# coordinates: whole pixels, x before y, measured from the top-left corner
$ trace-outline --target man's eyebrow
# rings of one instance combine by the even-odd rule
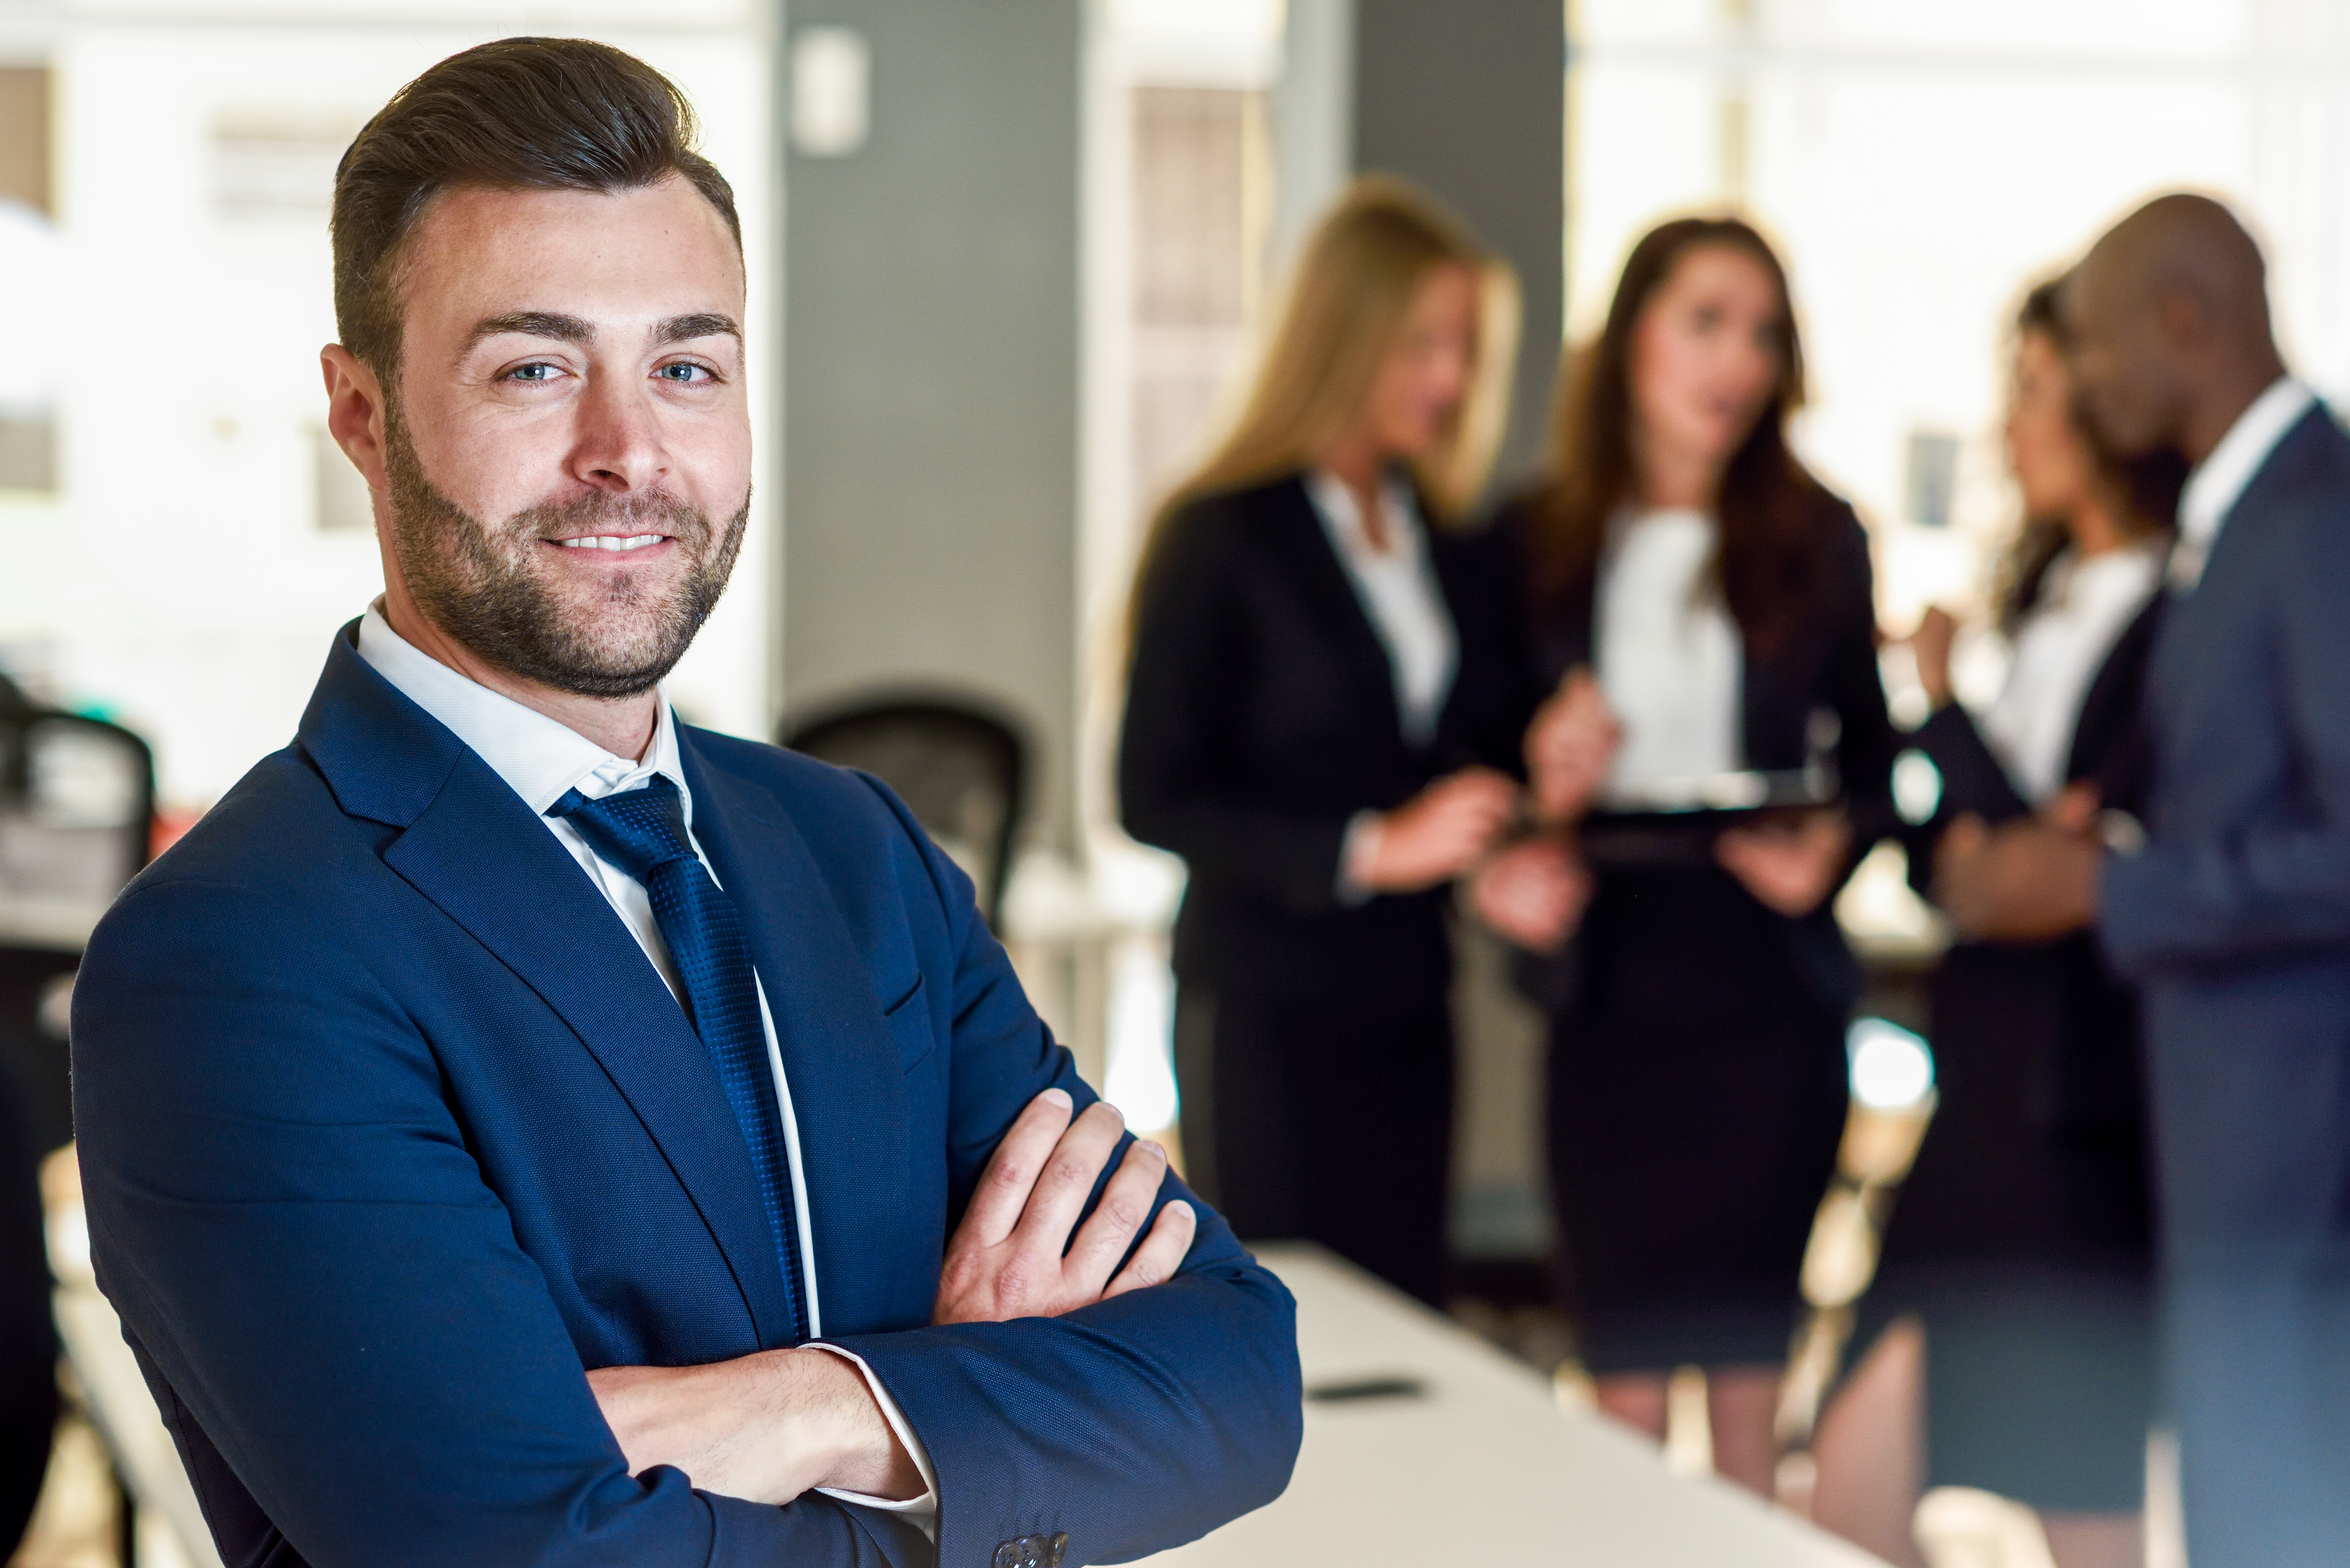
[[[668,345],[704,337],[720,335],[732,336],[740,343],[743,336],[740,327],[733,318],[723,314],[704,313],[672,317],[660,323],[655,334],[657,343]]]
[[[490,337],[508,334],[515,334],[551,338],[577,344],[590,344],[597,335],[594,324],[583,318],[558,313],[540,311],[517,311],[486,317],[477,323],[470,332],[464,346],[466,350]]]

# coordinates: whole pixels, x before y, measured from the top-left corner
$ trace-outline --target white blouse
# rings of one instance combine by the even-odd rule
[[[1380,501],[1388,547],[1376,549],[1366,534],[1353,492],[1336,475],[1318,469],[1307,476],[1306,488],[1332,545],[1388,657],[1403,739],[1417,747],[1431,742],[1458,670],[1458,634],[1430,559],[1425,530],[1408,486],[1391,478],[1382,487]]]
[[[2000,695],[1978,721],[1981,732],[2021,795],[2034,806],[2045,805],[2061,792],[2082,705],[2096,676],[2117,640],[2157,590],[2164,568],[2159,546],[2144,544],[2083,559],[2068,549],[2047,569],[2038,600],[2026,614],[2014,639],[2012,661]]]
[[[1695,799],[1694,780],[1739,768],[1742,753],[1742,641],[1718,585],[1718,526],[1712,518],[1690,508],[1627,514],[1613,526],[1597,580],[1594,649],[1597,677],[1607,701],[1623,727],[1623,738],[1602,794],[1624,805]]]

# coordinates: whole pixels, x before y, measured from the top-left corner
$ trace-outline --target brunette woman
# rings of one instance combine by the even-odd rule
[[[2086,834],[2102,819],[2122,835],[2143,807],[2148,777],[2140,690],[2161,607],[2160,583],[2182,472],[2173,454],[2127,466],[2099,452],[2074,419],[2055,283],[2029,294],[2017,321],[2004,440],[2026,520],[2003,568],[1998,626],[2013,656],[2003,689],[1979,715],[1954,700],[1950,667],[1954,619],[1937,608],[1911,641],[1934,713],[1911,741],[1933,763],[1939,796],[1909,802],[1926,819],[1910,836],[1913,878],[1944,905],[1961,934],[1932,983],[1930,1024],[1941,1096],[1935,1122],[1890,1225],[1877,1302],[1881,1312],[1917,1311],[1926,1325],[1928,1482],[1988,1489],[2043,1509],[2060,1564],[2133,1552],[2153,1394],[2150,1210],[2137,1001],[2106,967],[2082,913],[2043,893],[2032,859],[2033,818]]]
[[[1475,545],[1449,532],[1479,493],[1500,427],[1514,327],[1514,287],[1503,265],[1419,194],[1388,181],[1355,186],[1308,240],[1282,317],[1235,428],[1157,518],[1138,576],[1119,784],[1128,831],[1185,857],[1191,875],[1176,931],[1177,1048],[1183,1147],[1195,1176],[1243,1237],[1311,1237],[1427,1300],[1440,1288],[1453,1082],[1445,888],[1482,857],[1515,809],[1520,677],[1495,580]]]
[[[1651,795],[1692,778],[1743,771],[1835,779],[1834,802],[1732,826],[1669,859],[1604,863],[1553,1003],[1550,1138],[1555,1196],[1584,1356],[1607,1410],[1660,1436],[1666,1370],[1685,1363],[1708,1367],[1717,1468],[1759,1490],[1771,1485],[1771,1409],[1798,1301],[1796,1274],[1812,1216],[1830,1177],[1846,1106],[1845,1026],[1860,979],[1829,906],[1861,852],[1893,826],[1887,783],[1894,746],[1877,670],[1867,542],[1850,507],[1817,483],[1789,448],[1785,424],[1803,397],[1803,362],[1784,273],[1768,244],[1743,221],[1681,219],[1652,231],[1633,249],[1599,339],[1566,366],[1549,481],[1506,509],[1497,526],[1520,560],[1535,677],[1555,691],[1525,738],[1536,794],[1549,815],[1571,822],[1594,797]],[[1546,935],[1513,898],[1533,855],[1510,855],[1478,884],[1480,909],[1523,941]]]

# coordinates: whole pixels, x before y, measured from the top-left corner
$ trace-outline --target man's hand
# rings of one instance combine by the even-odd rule
[[[1792,820],[1767,819],[1754,826],[1726,829],[1716,840],[1715,858],[1762,905],[1791,919],[1808,916],[1828,898],[1845,867],[1852,846],[1849,825],[1839,811],[1809,811]]]
[[[934,1324],[1006,1321],[1024,1316],[1052,1316],[1170,1278],[1190,1250],[1198,1221],[1189,1203],[1170,1202],[1125,1268],[1110,1277],[1149,1214],[1169,1164],[1164,1149],[1148,1140],[1131,1145],[1085,1226],[1070,1236],[1093,1185],[1122,1136],[1123,1119],[1107,1102],[1097,1102],[1071,1122],[1071,1096],[1055,1087],[1035,1097],[1001,1141],[948,1248],[933,1315]]]
[[[617,1366],[589,1372],[588,1381],[634,1474],[664,1463],[683,1471],[701,1490],[779,1506],[820,1485],[899,1501],[921,1496],[924,1485],[920,1470],[890,1428],[857,1365],[825,1350],[801,1346],[693,1367]]]
[[[1539,818],[1546,822],[1569,822],[1584,815],[1605,780],[1623,737],[1622,725],[1607,705],[1598,681],[1588,667],[1578,667],[1563,677],[1555,693],[1539,709],[1522,743]]]
[[[1959,931],[1971,940],[2014,942],[2045,941],[2090,925],[2096,916],[2097,876],[2103,849],[2096,830],[2096,798],[2091,786],[2074,785],[2038,816],[1990,827],[1973,815],[1960,816],[1944,832],[1935,857],[1934,896]]]
[[[1554,836],[1528,839],[1499,853],[1480,868],[1469,884],[1471,904],[1485,923],[1512,942],[1534,952],[1550,952],[1561,947],[1580,919],[1593,892],[1594,881],[1588,867],[1567,844]]]

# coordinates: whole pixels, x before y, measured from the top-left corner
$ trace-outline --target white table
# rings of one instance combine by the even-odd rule
[[[1188,1546],[1145,1560],[1156,1568],[1285,1568],[1291,1564],[1342,1563],[1350,1568],[1426,1568],[1431,1564],[1548,1564],[1627,1568],[1884,1568],[1878,1560],[1722,1481],[1686,1479],[1666,1470],[1657,1449],[1590,1411],[1561,1409],[1540,1375],[1317,1248],[1278,1246],[1257,1252],[1298,1298],[1300,1357],[1307,1387],[1397,1376],[1419,1381],[1426,1397],[1305,1405],[1304,1446],[1290,1489],[1275,1502]]]

